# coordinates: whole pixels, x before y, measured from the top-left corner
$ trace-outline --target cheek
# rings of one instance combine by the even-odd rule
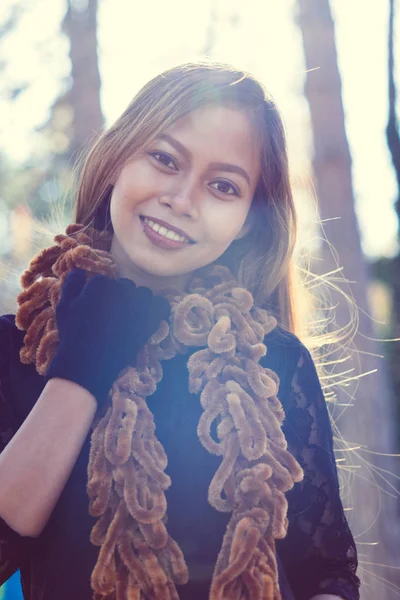
[[[122,171],[114,187],[111,204],[115,203],[115,210],[120,212],[120,209],[132,211],[137,205],[151,197],[156,193],[156,185],[155,178],[150,176],[149,167],[146,163],[141,162],[126,170],[126,172]]]
[[[115,186],[111,197],[110,208],[110,217],[115,231],[119,231],[121,232],[131,226],[132,219],[138,203],[136,192],[136,190],[131,190],[129,186],[120,184]]]
[[[240,232],[245,222],[248,212],[248,208],[230,206],[225,210],[219,211],[215,210],[209,215],[208,224],[208,232],[210,241],[223,246],[229,245]]]
[[[112,222],[117,221],[119,225],[123,227],[131,224],[131,219],[135,214],[139,205],[141,204],[141,198],[146,197],[143,192],[135,186],[134,190],[128,187],[115,190],[111,198],[110,209],[110,213]]]

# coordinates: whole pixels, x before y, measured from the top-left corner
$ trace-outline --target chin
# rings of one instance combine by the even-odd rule
[[[157,265],[153,262],[138,261],[132,260],[132,262],[138,270],[147,275],[155,277],[171,277],[183,275],[188,272],[191,272],[191,270],[185,271],[178,271],[174,269],[172,264],[170,267],[163,265]]]

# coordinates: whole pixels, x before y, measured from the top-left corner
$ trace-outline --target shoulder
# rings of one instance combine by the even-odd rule
[[[284,329],[279,325],[264,337],[264,343],[267,347],[268,352],[268,348],[272,348],[276,351],[286,353],[300,353],[303,348],[305,348],[304,344],[301,341],[295,334]]]
[[[44,378],[37,373],[35,365],[31,364],[22,364],[20,358],[20,351],[23,345],[25,332],[18,329],[15,323],[15,315],[7,314],[0,317],[0,383],[3,406],[6,402],[12,409],[19,426],[29,413],[40,394],[44,386]]]
[[[263,367],[271,369],[277,374],[280,380],[280,391],[282,398],[287,398],[290,394],[294,379],[299,369],[303,367],[307,370],[307,365],[312,368],[314,367],[313,360],[309,351],[301,340],[294,334],[286,330],[278,326],[264,337],[264,343],[267,350],[266,355],[262,358],[260,362]]]
[[[12,403],[10,399],[10,382],[11,342],[15,325],[15,317],[11,315],[0,316],[0,452],[12,437],[16,429],[16,420],[14,412],[12,409]]]
[[[286,362],[289,360],[294,371],[298,367],[302,367],[307,364],[314,366],[312,355],[308,348],[305,345],[295,334],[286,330],[279,326],[278,326],[263,338],[267,349],[267,357],[273,354],[277,356],[280,360],[284,359]]]
[[[1,333],[5,332],[19,339],[23,339],[24,332],[18,329],[15,322],[16,318],[15,314],[7,314],[0,316],[0,331]]]
[[[8,314],[0,316],[0,330],[1,332],[10,330],[14,328],[16,329],[15,320],[15,315],[11,314]]]
[[[7,314],[0,317],[0,369],[3,364],[10,364],[10,361],[15,360],[19,360],[19,353],[24,341],[25,332],[18,329],[15,323],[15,314]]]
[[[24,332],[20,331],[15,324],[15,315],[8,314],[6,315],[0,316],[0,371],[7,366],[12,358],[12,354],[17,350],[18,354],[23,342]]]
[[[285,330],[282,327],[278,326],[264,337],[264,343],[266,347],[266,354],[260,361],[263,366],[279,371],[285,370],[286,376],[293,373],[298,363],[303,350],[305,347],[298,337],[292,333]]]

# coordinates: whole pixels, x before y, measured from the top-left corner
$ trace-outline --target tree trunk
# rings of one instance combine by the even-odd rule
[[[319,204],[319,211],[326,237],[336,251],[336,261],[327,244],[321,250],[320,272],[330,272],[342,266],[344,276],[349,282],[348,288],[359,308],[359,327],[353,341],[354,350],[342,370],[354,369],[350,376],[377,371],[358,379],[354,405],[342,410],[339,405],[349,405],[349,397],[344,389],[338,387],[336,403],[333,407],[340,433],[350,446],[360,446],[357,450],[345,452],[339,440],[337,456],[342,477],[348,477],[351,488],[343,499],[350,525],[358,545],[360,568],[359,575],[363,583],[362,600],[390,600],[395,598],[394,584],[399,584],[399,572],[384,565],[396,567],[400,564],[399,538],[400,534],[397,493],[386,483],[379,468],[395,472],[399,465],[389,457],[378,457],[375,453],[395,453],[393,407],[388,388],[386,366],[379,357],[380,349],[373,339],[374,335],[368,302],[368,275],[361,247],[359,228],[355,212],[349,146],[347,141],[335,42],[334,26],[328,0],[298,0],[298,22],[302,33],[307,72],[305,93],[310,108],[314,145],[314,172]],[[345,327],[350,321],[350,312],[342,296],[333,292],[331,296],[332,305],[336,306],[335,318],[337,327]],[[335,358],[340,358],[344,352],[337,352]]]
[[[395,207],[399,222],[398,233],[398,237],[400,240],[400,140],[396,108],[397,96],[395,80],[394,49],[394,33],[395,11],[395,4],[394,0],[389,0],[389,19],[388,42],[388,86],[389,108],[389,117],[386,131],[389,150],[391,155],[397,183],[397,197]]]
[[[395,0],[389,0],[388,56],[388,98],[389,102],[388,121],[386,132],[388,146],[391,156],[397,184],[397,197],[395,203],[395,208],[398,220],[398,238],[400,242],[400,139],[396,106],[397,102],[397,93],[395,79],[394,41],[395,5]],[[391,289],[392,297],[391,334],[393,338],[400,338],[400,253],[396,256],[380,263],[380,268],[384,267],[383,277]],[[400,420],[400,343],[396,342],[388,347],[388,354],[391,370],[391,375],[394,392],[397,403],[397,424]]]
[[[80,150],[92,142],[101,130],[103,125],[103,117],[100,102],[100,88],[101,84],[98,66],[97,49],[97,0],[89,0],[85,3],[68,0],[68,7],[64,22],[64,27],[70,41],[70,52],[72,83],[72,87],[69,93],[69,98],[73,111],[73,135],[70,148],[72,153]]]

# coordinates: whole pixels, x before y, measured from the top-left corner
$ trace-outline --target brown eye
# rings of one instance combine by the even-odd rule
[[[175,160],[168,154],[161,152],[154,152],[150,154],[158,162],[169,169],[174,170],[178,170],[178,168]]]
[[[238,189],[231,183],[227,181],[223,180],[218,180],[209,185],[212,187],[223,194],[230,195],[239,196],[240,194]]]

